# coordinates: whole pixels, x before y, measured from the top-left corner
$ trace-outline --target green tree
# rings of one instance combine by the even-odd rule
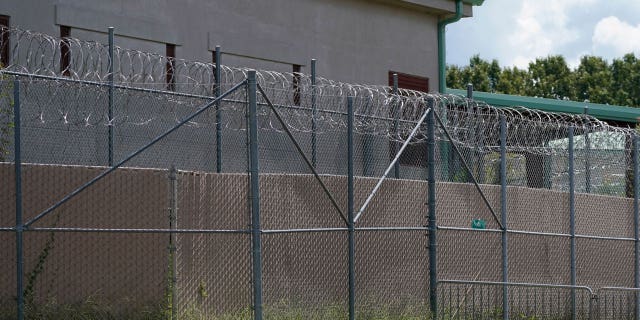
[[[563,56],[555,55],[544,58],[538,58],[529,64],[529,73],[532,81],[531,85],[527,87],[526,94],[530,96],[557,99],[575,99],[575,92],[572,79],[572,73]]]
[[[611,103],[618,105],[631,106],[637,107],[640,106],[640,62],[632,52],[624,56],[620,59],[614,59],[610,67],[612,76],[612,80],[610,92],[611,96]]]
[[[527,86],[529,86],[531,82],[530,79],[529,74],[526,70],[522,70],[516,67],[510,68],[507,67],[502,70],[500,77],[497,82],[495,89],[496,92],[505,94],[518,95],[526,95],[527,91]]]
[[[615,103],[613,95],[611,93],[613,79],[611,69],[606,61],[602,57],[589,56],[585,56],[581,58],[580,64],[574,73],[574,80],[576,96],[576,101],[587,101],[597,103]]]
[[[479,55],[475,55],[470,58],[470,62],[468,67],[463,68],[462,73],[465,84],[473,84],[474,90],[486,92],[492,92],[492,85],[489,70],[491,65],[486,61],[480,58]]]
[[[597,103],[640,107],[640,60],[632,52],[620,58],[616,59],[610,64],[604,58],[593,56],[585,56],[581,58],[579,66],[573,71],[562,56],[556,55],[537,59],[530,63],[527,70],[514,67],[501,68],[497,60],[487,61],[476,55],[470,58],[468,66],[448,66],[447,83],[450,88],[465,89],[468,83],[473,84],[475,90],[479,91],[557,99],[580,101],[587,101]]]
[[[446,83],[449,88],[461,88],[465,87],[466,84],[464,82],[462,78],[462,69],[456,65],[449,65],[447,66],[446,75]]]

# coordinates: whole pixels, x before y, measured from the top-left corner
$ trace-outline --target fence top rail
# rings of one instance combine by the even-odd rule
[[[640,288],[622,287],[603,287],[599,288],[598,292],[605,291],[623,291],[640,292]]]
[[[573,289],[579,289],[588,291],[593,297],[594,291],[590,287],[586,286],[574,285],[552,284],[529,283],[511,282],[482,281],[470,280],[469,281],[463,280],[438,280],[438,284],[446,284],[479,285],[509,286],[518,287],[550,288]]]
[[[561,237],[569,238],[573,237],[581,239],[604,240],[623,241],[631,242],[632,241],[636,241],[636,239],[627,237],[598,236],[596,235],[578,234],[572,235],[568,233],[562,233],[546,232],[534,231],[511,229],[509,229],[505,232],[512,234],[531,235],[538,236]],[[452,231],[476,232],[497,233],[501,233],[505,231],[499,229],[478,229],[466,227],[438,226],[437,230]]]

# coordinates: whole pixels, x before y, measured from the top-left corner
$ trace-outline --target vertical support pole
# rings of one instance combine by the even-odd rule
[[[373,144],[371,130],[367,128],[362,138],[363,168],[363,176],[374,176],[374,167],[372,164],[375,156],[373,150]],[[368,121],[371,119],[366,119],[369,115],[373,106],[373,102],[371,97],[367,97],[365,102],[364,115],[359,115],[367,120],[364,121]]]
[[[638,137],[635,133],[632,138],[632,144],[633,176],[633,181],[634,185],[633,189],[634,197],[633,203],[634,217],[634,266],[635,264],[634,273],[634,288],[640,288],[640,209],[639,202],[640,190],[637,190],[640,186],[638,150]],[[636,292],[635,294],[636,298],[635,319],[640,320],[640,293]]]
[[[441,179],[445,181],[451,181],[452,175],[450,174],[451,170],[451,145],[455,142],[442,139],[439,143],[440,154],[439,159],[440,164],[441,168]],[[442,113],[441,118],[444,126],[448,125],[448,114],[447,105],[443,103],[442,108]],[[435,107],[432,112],[436,112]]]
[[[169,246],[170,263],[171,299],[171,320],[176,320],[178,311],[177,282],[177,257],[176,253],[177,249],[176,245],[177,243],[177,234],[173,232],[170,233]],[[169,174],[170,193],[169,206],[169,224],[170,230],[177,230],[177,209],[178,211],[177,202],[177,169],[172,164]]]
[[[249,117],[250,179],[251,197],[252,248],[253,288],[254,320],[261,320],[263,316],[262,311],[262,271],[260,209],[259,174],[258,134],[257,115],[257,90],[256,73],[254,69],[248,72],[248,99],[249,103],[248,107]]]
[[[427,143],[428,147],[427,154],[428,176],[428,228],[429,250],[429,294],[431,313],[431,319],[436,319],[437,315],[437,264],[436,213],[435,166],[435,122],[434,114],[435,110],[434,101],[430,101],[430,112],[427,118]]]
[[[317,168],[317,111],[316,100],[317,96],[316,79],[316,59],[311,59],[311,84],[312,88],[311,97],[311,103],[312,115],[311,119],[312,123],[311,141],[312,155],[312,164],[314,168]]]
[[[347,99],[348,107],[348,126],[347,130],[348,136],[348,204],[348,235],[349,257],[348,262],[349,300],[349,320],[355,320],[355,236],[354,209],[354,153],[353,130],[354,113],[353,108],[353,97],[348,97]]]
[[[584,132],[585,156],[585,189],[586,193],[591,193],[591,172],[590,153],[591,149],[590,148],[590,143],[589,132],[588,130]],[[589,110],[588,106],[584,106],[584,114],[588,116]]]
[[[485,183],[486,178],[485,174],[484,147],[484,141],[482,137],[484,133],[480,130],[479,126],[476,126],[476,136],[480,138],[478,142],[478,146],[480,150],[475,152],[474,155],[476,157],[475,161],[477,162],[476,171],[477,169],[477,182],[481,184]],[[474,89],[473,84],[469,83],[467,86],[467,99],[473,100],[473,93]],[[479,118],[480,116],[480,112],[479,107],[476,111]],[[470,176],[467,182],[471,182]]]
[[[571,285],[576,286],[576,248],[575,225],[575,190],[574,145],[574,132],[575,128],[572,125],[569,129],[569,144],[568,148],[569,160],[568,168],[569,174],[569,193],[570,227],[570,256],[571,254],[570,269],[571,274],[570,277]],[[576,294],[575,289],[572,289],[571,296],[571,303],[572,319],[576,320]]]
[[[551,189],[552,185],[552,179],[551,177],[553,156],[551,155],[545,155],[547,156],[543,156],[543,187],[547,189]],[[545,141],[544,144],[544,148],[546,149],[550,148],[549,145],[549,141]]]
[[[506,165],[507,161],[506,156],[506,144],[507,130],[506,121],[504,115],[500,115],[500,171],[501,193],[501,222],[503,226],[502,235],[502,281],[506,283],[508,280],[508,244],[507,221],[508,223],[507,214],[507,176],[506,171],[507,167]],[[505,283],[503,286],[503,320],[509,320],[509,304],[508,287]]]
[[[113,122],[114,88],[114,27],[108,27],[108,46],[109,62],[108,66],[109,68],[108,81],[109,85],[108,90],[108,166],[113,166],[113,137],[114,139],[113,125],[112,120]]]
[[[220,102],[217,102],[215,106],[216,135],[216,170],[217,174],[222,172],[222,142],[221,144],[222,132],[221,117]],[[221,93],[221,54],[221,50],[220,46],[216,46],[215,49],[215,98],[219,97]]]
[[[21,138],[20,133],[21,129],[20,114],[20,83],[16,76],[14,83],[14,111],[14,158],[15,180],[16,195],[15,199],[16,237],[16,272],[17,320],[24,320],[24,291],[23,287],[24,269],[23,242],[23,234],[24,228],[22,214],[22,184],[21,167],[22,163],[21,158]]]
[[[392,110],[394,110],[394,122],[393,131],[396,136],[398,136],[399,125],[400,113],[400,107],[396,98],[398,95],[398,74],[394,73],[392,76],[393,86],[393,90],[392,92],[396,97],[392,100],[394,104]],[[398,160],[394,166],[394,176],[397,180],[400,178],[400,164]],[[399,152],[401,146],[400,142],[396,141],[394,145],[395,153]]]

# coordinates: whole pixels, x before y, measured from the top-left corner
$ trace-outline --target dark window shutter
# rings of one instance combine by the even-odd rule
[[[175,75],[174,77],[175,59],[176,55],[175,52],[176,46],[173,44],[166,44],[166,53],[165,55],[167,59],[166,66],[166,78],[167,90],[171,91],[175,90]]]
[[[71,56],[69,39],[71,31],[70,27],[60,25],[60,36],[61,40],[60,47],[60,71],[62,75],[66,76],[70,76],[70,72],[69,67],[70,69]]]
[[[9,63],[9,32],[8,30],[10,26],[10,17],[5,15],[0,15],[0,36],[1,34],[0,41],[0,62],[3,66],[7,66]]]

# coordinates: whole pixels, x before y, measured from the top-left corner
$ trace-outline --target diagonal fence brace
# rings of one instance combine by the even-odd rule
[[[354,224],[358,220],[370,203],[375,195],[377,193],[383,182],[387,177],[391,170],[395,168],[396,163],[398,162],[400,157],[410,142],[417,133],[419,128],[425,120],[428,115],[434,109],[428,108],[419,120],[414,128],[406,140],[401,147],[399,151],[385,171],[382,177],[378,181],[378,182],[371,193],[367,198],[360,209],[356,215],[354,219]]]
[[[479,193],[483,201],[486,205],[490,211],[495,221],[500,227],[501,230],[505,230],[505,228],[498,217],[493,208],[487,199],[465,159],[456,145],[453,141],[454,141],[440,118],[436,112],[434,112],[435,117],[437,120],[446,136],[450,141],[453,148],[456,153],[460,158],[465,169],[468,172],[471,179]]]
[[[167,136],[181,127],[185,124],[211,107],[241,87],[245,85],[247,81],[245,79],[212,101],[204,105],[196,111],[182,120],[177,124],[152,140],[146,145],[135,151],[116,164],[89,181],[68,194],[55,204],[45,210],[23,225],[26,228],[44,217],[86,189],[94,184],[120,167],[133,158],[146,150]]]
[[[343,211],[339,206],[333,195],[329,190],[320,177],[312,163],[308,158],[287,126],[273,104],[270,100],[267,95],[259,84],[257,86],[258,90],[265,100],[267,104],[271,109],[279,122],[283,126],[284,130],[293,143],[297,150],[303,158],[308,167],[310,168],[314,176],[321,186],[326,195],[329,197],[330,201],[335,209],[337,210],[345,224],[349,225],[348,221]]]

